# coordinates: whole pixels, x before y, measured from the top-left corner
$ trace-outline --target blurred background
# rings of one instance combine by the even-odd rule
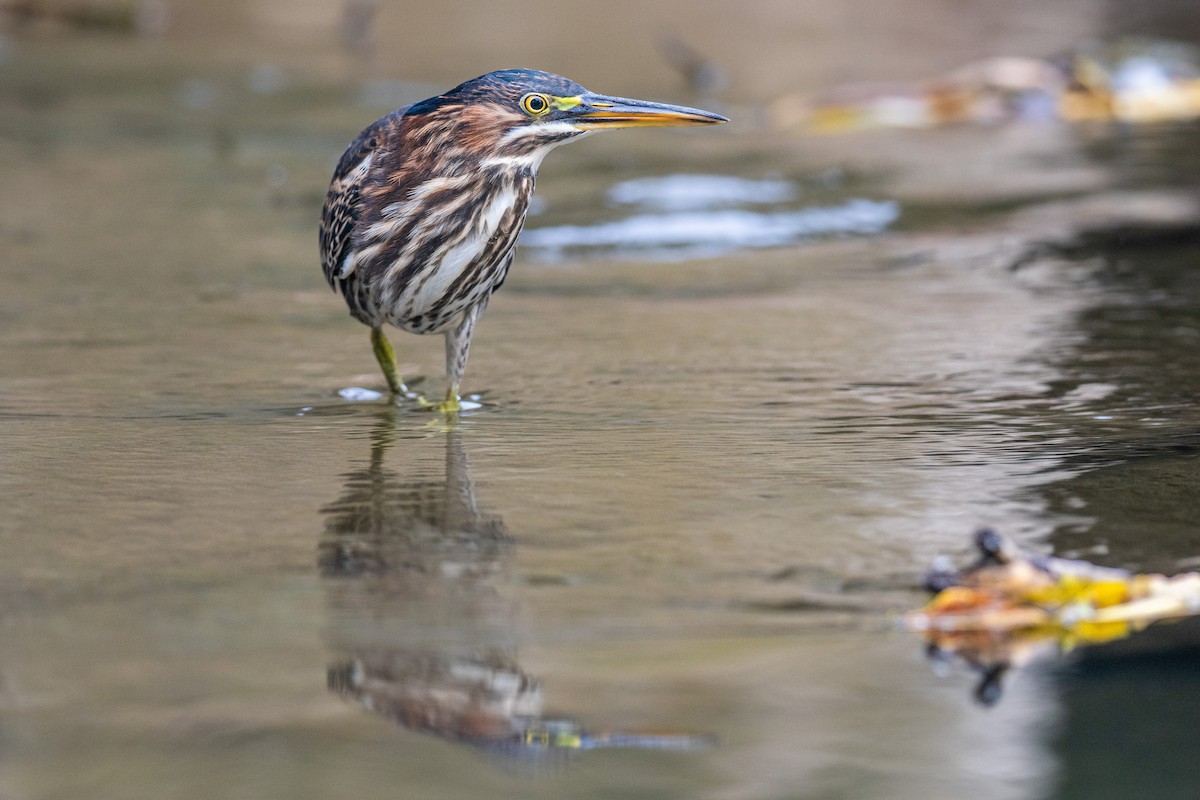
[[[920,579],[935,555],[969,558],[971,531],[989,524],[1029,549],[1142,571],[1196,570],[1200,431],[1200,11],[1193,0],[1009,0],[542,2],[0,0],[0,551],[0,798],[474,797],[953,798],[1195,797],[1200,778],[1193,713],[1200,701],[1196,627],[1186,622],[1062,658],[1060,643],[936,653],[895,625],[898,615],[925,602]],[[732,118],[713,130],[626,131],[570,145],[547,158],[511,277],[476,331],[466,386],[484,407],[450,422],[369,399],[382,385],[363,330],[323,282],[316,248],[319,210],[340,152],[372,120],[488,71],[515,66],[559,72],[598,92],[701,106]],[[441,391],[441,339],[394,334],[402,372],[428,393]]]

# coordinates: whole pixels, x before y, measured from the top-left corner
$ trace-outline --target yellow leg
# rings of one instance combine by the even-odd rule
[[[404,396],[408,391],[398,372],[394,350],[381,328],[372,328],[371,339],[375,355],[392,394],[396,396]]]
[[[449,386],[444,401],[437,406],[437,410],[443,413],[458,413],[461,409],[458,383],[454,383]]]

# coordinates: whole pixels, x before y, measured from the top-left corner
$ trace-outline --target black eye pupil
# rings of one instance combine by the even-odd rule
[[[543,111],[546,107],[546,101],[540,97],[535,96],[529,98],[527,102],[527,107],[535,113]]]

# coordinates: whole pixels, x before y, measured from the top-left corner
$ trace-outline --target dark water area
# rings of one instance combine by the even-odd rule
[[[1200,260],[1200,247],[1170,243],[1164,246],[1117,247],[1099,254],[1099,265],[1094,277],[1112,299],[1088,310],[1078,321],[1087,334],[1068,369],[1080,382],[1111,387],[1103,398],[1083,405],[1093,415],[1081,437],[1082,448],[1067,461],[1081,470],[1079,475],[1052,487],[1051,503],[1061,511],[1099,508],[1096,519],[1076,530],[1069,525],[1054,534],[1056,549],[1108,548],[1099,561],[1168,572],[1192,558],[1199,545],[1195,523],[1198,510],[1194,481],[1200,457],[1200,419],[1190,404],[1200,393],[1200,277],[1194,267]]]
[[[582,4],[499,4],[487,19],[440,7],[401,19],[390,6],[264,3],[120,4],[112,15],[47,4],[25,21],[0,20],[0,520],[0,798],[337,797],[1075,798],[1197,796],[1198,628],[1188,622],[1009,669],[990,708],[972,698],[981,677],[962,663],[937,663],[896,620],[926,600],[921,577],[936,555],[966,556],[974,529],[990,525],[1029,549],[1142,571],[1200,570],[1197,475],[1200,458],[1200,179],[1197,122],[950,125],[812,136],[777,122],[777,100],[844,80],[917,80],[983,55],[1052,55],[1076,42],[1176,18],[1173,5],[1130,21],[1103,3],[904,3],[857,16],[841,4],[593,8]],[[382,389],[366,335],[321,278],[315,227],[333,163],[350,137],[382,112],[516,59],[566,72],[601,91],[717,106],[735,122],[712,131],[630,131],[567,146],[547,159],[514,270],[478,328],[465,387],[484,407],[450,420],[346,391]],[[688,18],[687,39],[710,48],[730,79],[722,90],[684,78],[647,36],[617,53],[563,46],[583,21],[612,38],[627,18],[662,26]],[[441,340],[395,334],[401,369],[422,391],[441,392]],[[515,23],[538,11],[537,33]],[[427,30],[454,30],[449,47]]]
[[[1195,684],[1200,676],[1197,666],[1197,625],[1187,622],[1188,631],[1149,631],[1158,640],[1139,653],[1090,655],[1061,676],[1058,689],[1063,705],[1063,716],[1053,744],[1062,766],[1053,796],[1070,798],[1144,792],[1157,797],[1184,798],[1193,796],[1200,772],[1196,765],[1194,745],[1179,733],[1189,727],[1199,707]],[[1121,726],[1120,738],[1110,735],[1112,726]]]

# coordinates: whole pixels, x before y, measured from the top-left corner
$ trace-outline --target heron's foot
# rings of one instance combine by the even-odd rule
[[[463,400],[460,396],[455,386],[447,390],[444,400],[440,403],[434,403],[423,398],[418,399],[421,409],[449,416],[456,415],[463,411],[472,411],[482,408],[483,404],[473,399]]]
[[[435,410],[442,414],[451,415],[455,415],[463,410],[462,404],[458,398],[444,400],[442,403],[436,405]]]
[[[457,393],[448,392],[445,399],[440,403],[436,403],[427,399],[422,395],[414,393],[412,397],[416,402],[420,410],[440,413],[445,414],[456,414],[463,408]]]
[[[393,403],[398,406],[413,402],[422,407],[430,405],[429,401],[420,393],[407,387],[402,385],[400,391],[393,391],[392,396]]]
[[[384,372],[387,383],[388,390],[395,398],[411,397],[415,394],[403,380],[397,374]]]
[[[457,387],[451,387],[447,392],[445,398],[442,403],[438,404],[435,408],[437,412],[448,415],[458,414],[463,408],[459,395],[457,391]]]
[[[456,387],[447,390],[444,400],[439,403],[432,402],[419,394],[413,393],[419,410],[438,413],[447,416],[455,416],[461,412],[466,412],[478,410],[484,407],[484,403],[480,402],[479,395],[469,395],[470,399],[462,399],[458,392]]]
[[[440,403],[435,403],[420,396],[417,401],[418,405],[418,410],[437,413],[447,415],[457,415],[463,408],[461,402],[457,400],[447,399]]]

